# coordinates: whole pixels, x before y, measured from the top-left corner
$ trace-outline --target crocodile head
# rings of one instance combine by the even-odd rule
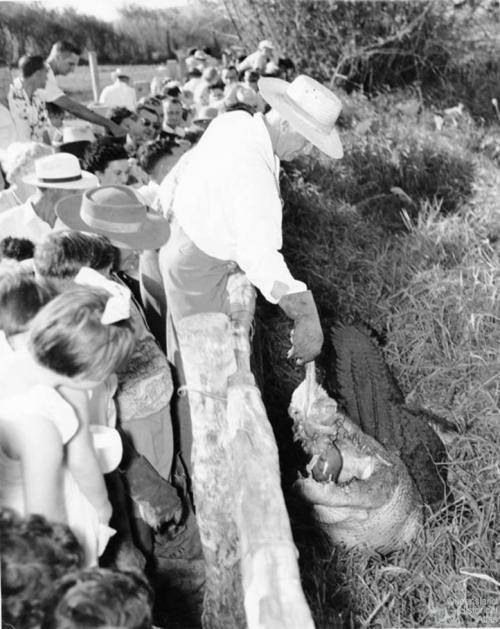
[[[306,377],[293,394],[289,412],[294,424],[295,436],[311,459],[305,474],[294,483],[295,490],[312,505],[314,517],[335,544],[344,543],[347,547],[362,546],[384,553],[395,550],[414,537],[422,520],[422,504],[419,494],[404,465],[397,454],[386,449],[374,439],[364,433],[347,417],[338,411],[336,402],[330,398],[322,387]]]

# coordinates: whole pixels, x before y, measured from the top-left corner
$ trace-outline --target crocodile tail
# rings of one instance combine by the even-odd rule
[[[335,356],[334,371],[329,376],[330,382],[335,398],[339,400],[349,418],[366,433],[385,444],[393,446],[393,439],[388,440],[383,437],[392,435],[387,429],[387,421],[391,417],[394,404],[404,404],[403,394],[394,380],[386,365],[381,349],[368,326],[361,323],[349,324],[351,325],[338,324],[331,330],[331,341]]]

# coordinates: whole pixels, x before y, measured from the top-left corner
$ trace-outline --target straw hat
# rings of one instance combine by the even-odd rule
[[[259,50],[269,49],[274,50],[274,46],[270,40],[263,40],[259,42],[258,47]]]
[[[118,67],[117,69],[112,72],[111,75],[113,80],[115,80],[118,78],[125,78],[130,79],[130,75]]]
[[[207,60],[207,55],[203,50],[199,49],[194,53],[194,58],[202,61]]]
[[[219,113],[217,109],[209,106],[205,106],[200,108],[197,114],[193,120],[193,123],[213,120]]]
[[[84,141],[92,142],[95,140],[95,136],[93,132],[89,126],[64,126],[63,129],[63,138],[62,143],[68,143]]]
[[[259,91],[263,98],[297,131],[318,148],[332,158],[339,159],[343,156],[343,148],[335,124],[342,108],[342,103],[334,93],[320,83],[305,75],[298,75],[291,84],[279,78],[261,77],[258,82]]]
[[[57,203],[55,209],[56,214],[67,227],[74,230],[93,233],[107,236],[115,247],[126,249],[140,250],[149,249],[159,249],[167,240],[170,233],[168,221],[161,216],[147,212],[147,206],[140,202],[132,190],[126,186],[118,185],[108,185],[91,188],[82,194],[74,195],[64,198]]]
[[[24,176],[22,179],[23,183],[42,188],[73,189],[85,189],[93,187],[98,184],[98,180],[96,176],[86,171],[82,171],[78,159],[74,155],[64,152],[60,152],[35,160],[35,172]]]

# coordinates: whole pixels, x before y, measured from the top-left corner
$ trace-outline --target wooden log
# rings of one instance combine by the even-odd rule
[[[293,542],[289,520],[281,488],[281,481],[276,443],[257,387],[240,382],[228,386],[228,412],[232,458],[235,463],[233,471],[235,519],[241,546],[241,569],[246,617],[249,629],[314,629],[313,620],[302,590],[298,565],[298,554]]]
[[[202,620],[204,629],[242,629],[246,627],[241,580],[239,568],[239,544],[234,515],[233,486],[233,473],[227,441],[228,430],[226,408],[227,381],[229,376],[236,368],[229,319],[222,313],[192,315],[180,321],[177,329],[188,391],[193,431],[193,490],[201,539],[206,566],[206,585]]]
[[[250,370],[250,352],[249,333],[255,306],[255,291],[244,274],[236,273],[229,278],[228,286],[232,334],[238,371],[230,377],[227,394],[228,440],[230,447],[230,458],[233,462],[234,513],[241,553],[240,561],[246,618],[249,629],[314,629],[314,624],[301,586],[297,551],[294,545],[288,516],[282,492],[277,446],[260,394]]]
[[[99,103],[100,89],[100,81],[98,65],[97,58],[97,53],[93,51],[88,51],[88,57],[89,65],[92,87],[94,103]]]

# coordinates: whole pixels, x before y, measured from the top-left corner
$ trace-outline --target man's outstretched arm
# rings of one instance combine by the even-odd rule
[[[126,132],[123,128],[112,121],[94,112],[87,107],[75,101],[65,94],[50,102],[52,102],[71,114],[76,117],[101,126],[105,128],[113,135],[118,137],[125,136]]]

